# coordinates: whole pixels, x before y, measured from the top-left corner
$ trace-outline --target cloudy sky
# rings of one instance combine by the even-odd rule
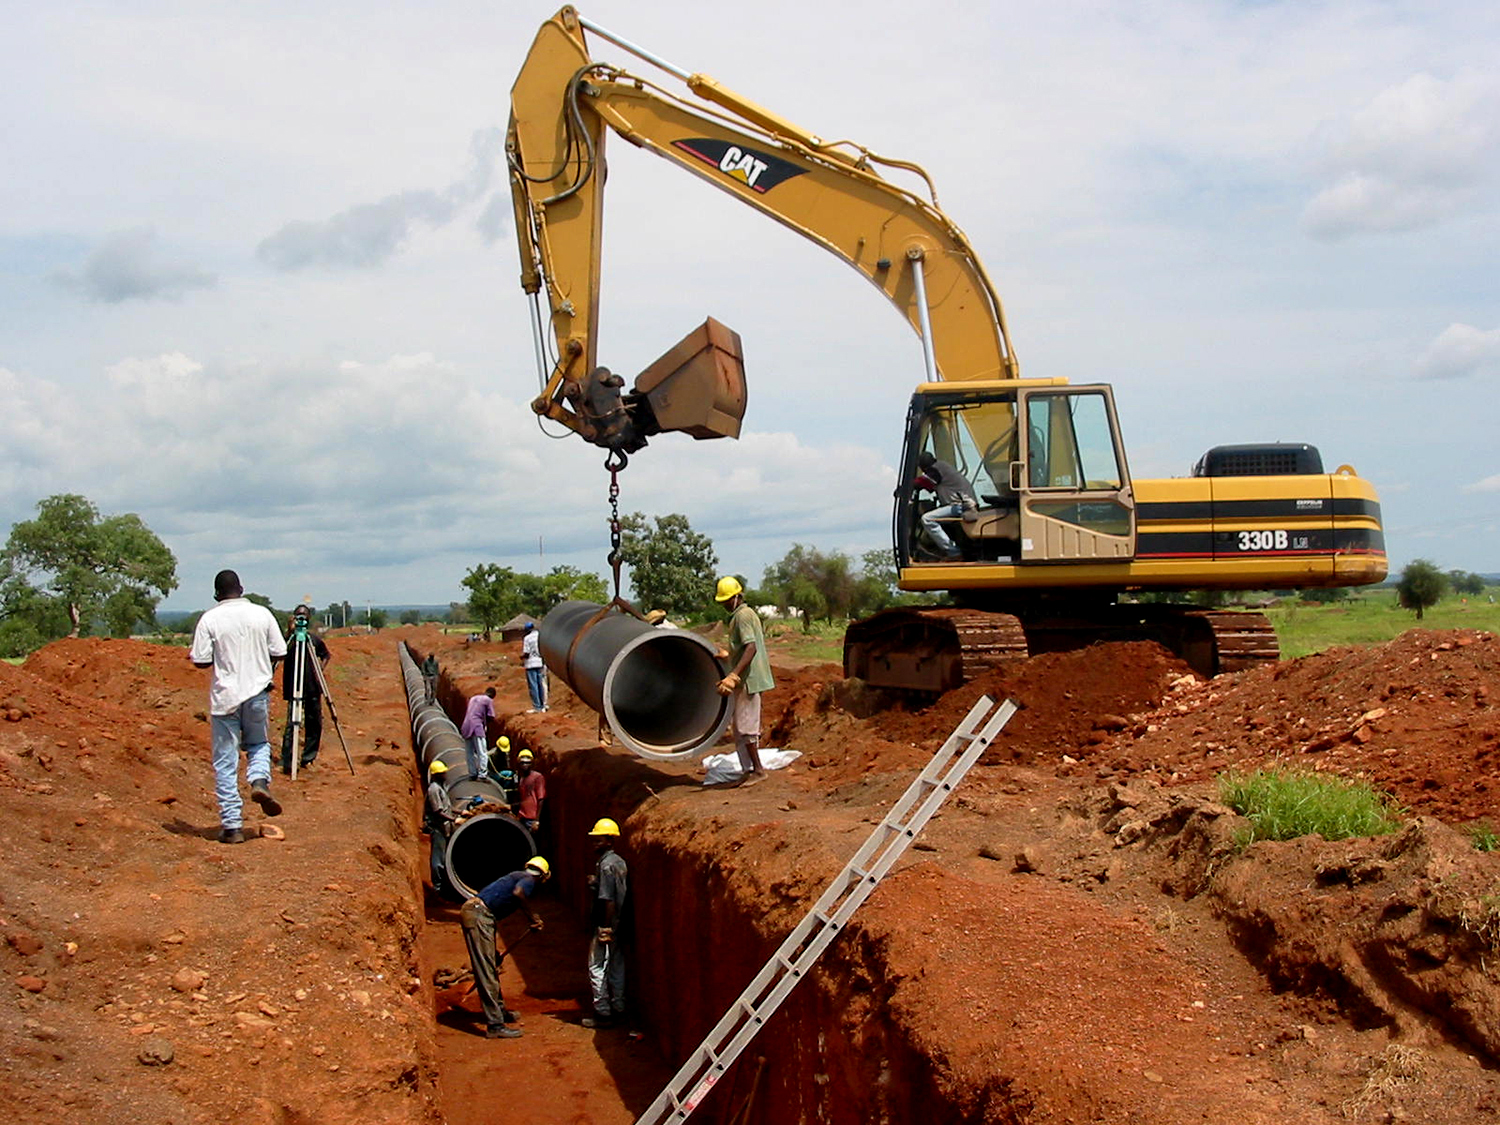
[[[607,481],[598,449],[542,430],[527,406],[537,385],[500,149],[511,81],[548,7],[515,3],[0,3],[8,93],[0,110],[0,443],[0,520],[7,528],[53,492],[81,492],[107,513],[137,511],[177,554],[181,584],[167,608],[206,605],[214,571],[229,564],[275,601],[449,602],[468,566],[489,560],[536,572],[561,562],[604,571]],[[1211,444],[1305,440],[1373,481],[1381,493],[1393,570],[1416,556],[1468,570],[1500,571],[1500,292],[1500,6],[1487,2],[896,3],[719,5],[598,0],[584,14],[687,70],[706,72],[817,133],[922,163],[983,257],[1004,301],[1024,374],[1114,383],[1136,477],[1181,476]],[[659,437],[623,477],[623,511],[681,512],[713,539],[724,567],[756,578],[794,542],[854,552],[885,544],[906,399],[921,375],[920,347],[895,310],[846,266],[679,170],[617,142],[612,148],[600,360],[631,374],[711,313],[744,336],[751,401],[739,443]],[[597,59],[639,65],[597,40]]]

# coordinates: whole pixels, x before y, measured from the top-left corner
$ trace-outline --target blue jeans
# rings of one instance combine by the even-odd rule
[[[924,530],[939,550],[949,557],[956,557],[961,553],[940,522],[940,519],[961,516],[963,509],[962,503],[955,503],[950,505],[940,506],[923,514],[921,520]]]
[[[607,943],[599,941],[596,932],[590,943],[588,953],[588,974],[593,1008],[596,1016],[608,1018],[622,1016],[625,1011],[625,962],[619,939],[615,939]]]
[[[248,756],[247,778],[251,782],[269,782],[271,770],[268,718],[269,714],[268,691],[263,690],[228,714],[210,716],[212,759],[215,778],[215,793],[219,806],[222,827],[228,830],[242,828],[242,801],[239,789],[239,755],[242,748]]]
[[[469,738],[466,748],[466,758],[469,771],[471,777],[481,779],[487,777],[488,750],[487,739],[485,732]]]
[[[530,697],[533,708],[539,711],[546,709],[545,684],[545,668],[525,668]]]

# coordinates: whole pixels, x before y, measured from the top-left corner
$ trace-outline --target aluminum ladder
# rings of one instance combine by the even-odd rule
[[[983,695],[815,904],[635,1124],[644,1125],[686,1121],[889,871],[1017,710],[1016,704],[1007,700],[997,707],[991,698]]]

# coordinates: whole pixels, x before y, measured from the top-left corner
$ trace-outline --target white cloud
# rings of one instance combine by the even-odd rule
[[[1495,474],[1470,484],[1463,486],[1462,491],[1466,493],[1477,493],[1500,492],[1500,474]]]
[[[1500,374],[1500,329],[1485,331],[1466,324],[1455,323],[1450,325],[1431,343],[1417,362],[1416,371],[1418,377],[1424,379],[1441,379],[1464,378]]]
[[[121,359],[88,394],[88,417],[111,441],[79,440],[79,403],[61,387],[0,368],[0,389],[13,406],[0,420],[0,440],[11,454],[0,474],[0,514],[22,519],[38,498],[57,491],[81,491],[107,512],[137,511],[182,559],[181,573],[211,573],[227,559],[245,559],[257,569],[256,588],[270,593],[273,580],[306,585],[311,574],[406,570],[434,602],[445,600],[469,564],[497,560],[533,571],[563,560],[601,571],[607,546],[604,453],[570,436],[554,442],[540,435],[529,405],[495,392],[458,366],[428,354],[336,362],[324,366],[205,363],[180,352]],[[745,433],[741,440],[695,443],[680,435],[658,435],[622,475],[621,511],[684,512],[697,530],[712,536],[725,563],[758,575],[765,562],[758,541],[877,544],[885,539],[894,475],[875,451],[855,445],[820,446],[787,434]],[[541,538],[550,562],[535,556]]]
[[[1327,178],[1334,180],[1311,200],[1303,214],[1304,228],[1316,238],[1334,239],[1371,231],[1408,231],[1430,226],[1491,204],[1487,187],[1493,183],[1500,154],[1497,115],[1500,110],[1495,81],[1488,75],[1465,73],[1447,82],[1422,72],[1380,92],[1366,106],[1342,120],[1325,124],[1316,138]]]
[[[134,299],[179,298],[191,290],[212,287],[216,282],[215,276],[184,262],[163,260],[157,234],[152,228],[140,228],[111,235],[92,252],[79,273],[59,271],[54,275],[56,280],[92,301],[115,304]]]
[[[498,128],[477,131],[471,139],[471,165],[466,175],[443,189],[408,190],[389,195],[376,202],[355,205],[323,221],[292,220],[260,243],[257,254],[277,270],[292,271],[315,265],[364,268],[381,265],[403,247],[416,223],[438,228],[450,223],[461,210],[482,196],[490,185],[503,145],[503,136]],[[479,219],[479,228],[488,243],[496,240],[504,228],[494,215],[493,198]]]

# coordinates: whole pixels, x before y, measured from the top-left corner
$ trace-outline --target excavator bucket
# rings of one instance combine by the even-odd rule
[[[644,370],[637,378],[632,396],[644,396],[660,432],[684,432],[697,439],[739,436],[747,399],[740,335],[710,317]]]

